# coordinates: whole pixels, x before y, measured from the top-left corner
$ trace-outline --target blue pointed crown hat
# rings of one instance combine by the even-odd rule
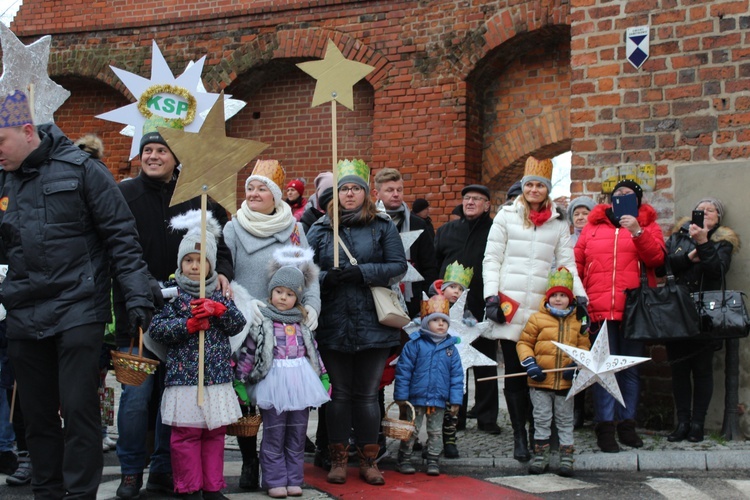
[[[27,124],[33,124],[29,101],[27,97],[23,92],[16,90],[4,98],[0,106],[0,128],[18,127]]]

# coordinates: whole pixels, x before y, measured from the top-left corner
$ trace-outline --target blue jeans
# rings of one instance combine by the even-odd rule
[[[157,378],[163,370],[160,367],[156,374],[148,376],[140,386],[122,385],[117,421],[119,434],[116,451],[120,462],[122,475],[129,475],[142,473],[146,463],[146,438],[149,426],[149,404],[152,398],[152,390],[159,390]],[[150,468],[151,473],[171,473],[170,436],[171,427],[162,424],[160,409],[157,414],[155,433],[154,451],[151,457]],[[128,352],[129,347],[119,347],[120,352]]]
[[[640,385],[639,366],[634,366],[615,374],[625,405],[623,406],[598,383],[593,386],[595,422],[607,422],[629,420],[635,420],[639,397]],[[643,356],[644,349],[643,342],[625,340],[620,330],[621,321],[606,321],[609,341],[610,353],[629,356]],[[592,335],[592,346],[596,337]]]
[[[13,444],[15,440],[15,435],[13,425],[10,421],[10,408],[7,396],[7,391],[0,387],[0,452],[11,451],[13,450]]]

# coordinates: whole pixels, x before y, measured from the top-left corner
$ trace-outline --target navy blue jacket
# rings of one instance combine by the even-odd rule
[[[400,330],[379,324],[370,286],[388,286],[392,280],[399,280],[408,269],[402,242],[395,225],[387,216],[378,217],[369,224],[349,227],[341,226],[338,231],[342,241],[357,260],[364,279],[362,284],[344,283],[333,289],[327,289],[323,285],[328,270],[333,267],[333,231],[328,214],[315,223],[307,236],[308,242],[315,253],[314,261],[320,267],[321,299],[321,311],[316,336],[320,351],[327,349],[346,352],[352,352],[374,348],[389,348],[399,345]],[[339,249],[339,267],[344,268],[351,266],[345,253]]]
[[[463,369],[458,351],[455,345],[461,340],[448,334],[444,340],[437,344],[425,333],[421,329],[410,334],[410,341],[405,344],[397,363],[394,394],[394,401],[407,401],[416,406],[429,406],[444,408],[446,404],[461,405],[463,398]]]

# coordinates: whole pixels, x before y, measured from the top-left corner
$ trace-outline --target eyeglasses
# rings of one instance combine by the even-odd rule
[[[481,196],[477,196],[465,195],[463,198],[464,201],[470,201],[477,202],[475,203],[490,201],[486,198]]]
[[[339,192],[346,193],[351,192],[355,194],[357,194],[363,191],[363,187],[356,185],[348,187],[346,187],[339,188]]]

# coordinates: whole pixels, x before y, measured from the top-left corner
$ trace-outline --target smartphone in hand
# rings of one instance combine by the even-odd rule
[[[702,210],[693,210],[692,215],[692,224],[694,224],[702,228],[704,227],[704,218],[705,212]]]
[[[623,215],[630,215],[637,218],[638,216],[638,203],[636,193],[630,193],[625,195],[613,196],[612,199],[612,208],[615,218],[619,221]]]

